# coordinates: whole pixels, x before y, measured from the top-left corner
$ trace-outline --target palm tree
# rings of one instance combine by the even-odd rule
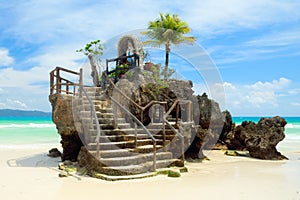
[[[170,47],[171,44],[177,44],[185,42],[188,43],[194,43],[196,39],[197,38],[189,36],[191,37],[184,36],[184,34],[188,33],[192,30],[188,27],[188,24],[180,19],[176,14],[171,15],[168,13],[164,15],[164,14],[160,13],[160,17],[154,21],[150,21],[149,24],[147,32],[143,32],[150,40],[144,42],[144,44],[151,44],[155,46],[160,46],[161,44],[165,44],[165,53],[166,53],[164,73],[164,80],[167,81],[168,79],[168,71]]]

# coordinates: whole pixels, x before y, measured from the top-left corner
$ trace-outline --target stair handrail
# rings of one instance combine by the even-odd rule
[[[156,143],[157,143],[155,138],[154,137],[150,132],[143,124],[140,120],[139,120],[127,109],[116,100],[112,97],[110,97],[111,101],[121,109],[127,114],[130,115],[130,116],[135,122],[136,123],[142,127],[142,128],[151,139],[153,143],[153,171],[156,171]]]
[[[101,158],[100,155],[100,142],[101,130],[100,126],[96,112],[95,106],[87,93],[83,86],[84,85],[80,85],[80,89],[86,97],[90,105],[91,111],[91,118],[92,122],[94,119],[96,124],[96,129],[97,133],[95,141],[96,143],[96,156],[99,160]]]
[[[167,119],[168,116],[172,111],[178,104],[181,101],[185,101],[183,100],[179,100],[177,99],[170,108],[163,116],[163,120],[165,124],[166,123],[176,135],[178,135],[181,141],[181,154],[183,162],[185,160],[184,155],[184,137],[180,131],[179,131],[173,127]],[[190,116],[190,113],[189,114]]]

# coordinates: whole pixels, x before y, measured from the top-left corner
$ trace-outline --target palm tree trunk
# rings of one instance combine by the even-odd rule
[[[96,88],[99,84],[98,75],[97,67],[94,61],[92,54],[89,54],[88,57],[90,62],[91,68],[91,75],[93,79],[93,84]]]
[[[165,46],[166,48],[166,57],[165,61],[164,76],[164,81],[167,81],[168,79],[168,70],[169,72],[168,67],[169,63],[169,59],[170,45],[168,41]]]

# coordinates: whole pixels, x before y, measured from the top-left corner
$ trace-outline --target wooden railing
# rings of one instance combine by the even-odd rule
[[[62,94],[60,93],[74,95],[76,94],[76,90],[83,82],[82,76],[83,76],[82,68],[81,67],[80,72],[77,72],[60,67],[56,67],[55,69],[50,72],[50,95],[55,94]],[[61,77],[61,72],[65,72],[70,74],[78,76],[79,79],[78,83],[73,82],[65,78]]]
[[[176,108],[176,123],[178,123],[179,109],[180,104],[186,104],[187,106],[186,110],[187,112],[187,117],[186,121],[189,122],[193,121],[192,106],[192,102],[188,100],[176,100],[170,108],[163,116],[163,127],[166,125],[171,128],[171,129],[175,134],[175,135],[179,137],[181,142],[180,147],[181,152],[180,152],[182,160],[184,161],[185,160],[184,153],[184,136],[180,131],[174,128],[167,119],[167,118],[174,109]]]
[[[132,69],[140,65],[139,60],[139,55],[137,54],[132,54],[134,55],[126,56],[121,56],[117,58],[111,59],[106,59],[106,72],[107,76],[112,76],[113,73],[114,75],[114,77],[111,77],[115,80],[113,81],[116,82],[119,80],[119,75],[123,74]],[[115,69],[114,69],[110,71],[109,70],[108,66],[109,62],[115,62]],[[128,63],[127,59],[133,59],[133,63]],[[119,67],[123,64],[127,64],[128,65],[126,68],[122,67]]]

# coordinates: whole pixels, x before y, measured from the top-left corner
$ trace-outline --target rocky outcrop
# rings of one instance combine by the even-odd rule
[[[288,159],[280,153],[276,150],[276,145],[285,138],[284,130],[284,126],[288,123],[281,117],[277,117],[270,118],[261,118],[257,124],[253,122],[249,122],[245,121],[226,136],[225,142],[229,149],[236,150],[248,150],[251,157],[262,159],[275,160]]]
[[[54,94],[49,96],[49,101],[51,102],[52,108],[52,119],[55,124],[59,134],[60,134],[61,138],[61,143],[63,148],[62,161],[67,160],[75,161],[81,148],[83,145],[76,129],[73,116],[72,103],[72,99],[73,97],[69,95],[59,94]]]
[[[194,122],[198,121],[198,125],[195,128],[193,132],[191,144],[185,153],[186,158],[196,159],[204,157],[202,150],[207,148],[208,150],[212,149],[219,140],[220,137],[224,137],[226,135],[231,131],[232,125],[232,121],[231,114],[227,111],[221,112],[220,108],[217,102],[213,101],[214,100],[209,99],[205,92],[201,95],[202,96],[198,95],[196,104],[198,105],[198,109],[194,114]]]
[[[131,76],[120,80],[117,85],[120,90],[141,106],[145,106],[152,100],[167,102],[167,110],[172,106],[175,100],[180,99],[192,100],[193,104],[193,114],[195,126],[192,130],[192,134],[185,135],[188,141],[185,157],[193,159],[204,157],[202,149],[212,149],[216,143],[226,145],[228,149],[235,150],[248,150],[251,156],[255,158],[266,159],[284,159],[286,158],[277,151],[276,145],[285,138],[284,129],[286,122],[282,117],[267,118],[263,118],[256,124],[252,122],[244,122],[239,126],[235,127],[231,115],[228,111],[221,112],[218,103],[208,98],[206,94],[197,97],[193,95],[192,85],[191,81],[171,80],[166,84],[159,82],[157,83],[146,75],[138,68],[131,72]],[[75,161],[83,145],[77,130],[81,130],[74,121],[72,95],[54,94],[48,97],[52,105],[52,117],[53,121],[56,125],[58,132],[61,136],[61,142],[63,149],[62,160],[68,160]],[[108,93],[115,98],[131,111],[134,115],[143,120],[144,124],[150,123],[149,110],[142,112],[127,99],[122,96],[115,88],[111,88]],[[175,116],[176,109],[171,114],[170,118]],[[83,133],[83,131],[78,132]]]

